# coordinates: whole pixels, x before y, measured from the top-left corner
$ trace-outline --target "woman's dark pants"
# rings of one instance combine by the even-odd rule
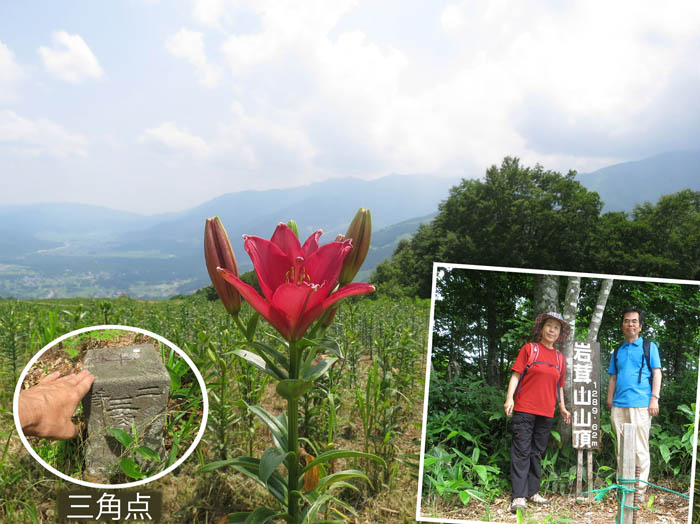
[[[553,421],[553,418],[515,411],[512,418],[512,429],[513,433],[511,453],[511,465],[512,495],[513,499],[522,497],[527,498],[539,492],[541,477],[541,468],[540,461],[548,442]]]

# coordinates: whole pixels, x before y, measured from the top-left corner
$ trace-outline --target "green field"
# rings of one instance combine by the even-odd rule
[[[204,377],[209,391],[210,412],[206,431],[194,454],[175,472],[148,485],[163,492],[165,510],[164,523],[217,522],[230,513],[276,503],[263,488],[231,467],[221,467],[209,472],[196,472],[209,464],[247,454],[259,457],[271,443],[269,432],[245,406],[258,404],[274,414],[283,403],[262,373],[231,352],[245,346],[221,305],[198,296],[180,300],[144,302],[126,298],[108,299],[0,300],[2,363],[2,389],[0,393],[0,521],[10,523],[55,523],[55,503],[58,490],[73,487],[42,468],[24,449],[14,429],[11,404],[14,387],[25,364],[43,346],[63,334],[81,327],[108,323],[138,327],[160,334],[187,352]],[[299,429],[305,451],[313,455],[334,449],[352,449],[381,456],[388,466],[361,459],[344,459],[334,466],[363,470],[369,480],[351,480],[334,494],[340,502],[326,511],[336,511],[362,522],[413,522],[415,503],[425,367],[429,302],[424,300],[397,300],[365,298],[343,304],[327,333],[344,355],[314,389],[302,397]],[[273,330],[261,321],[257,338],[273,345]],[[55,453],[68,453],[68,444],[58,444]],[[245,305],[241,314],[244,319],[252,314]],[[71,474],[81,477],[79,464]]]

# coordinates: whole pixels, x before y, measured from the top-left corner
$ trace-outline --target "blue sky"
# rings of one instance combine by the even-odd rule
[[[619,162],[644,158],[663,151],[700,148],[700,3],[686,0],[665,5],[635,1],[393,1],[311,0],[292,2],[265,0],[130,0],[99,2],[85,0],[69,2],[5,1],[0,8],[0,205],[65,200],[148,213],[183,209],[230,191],[293,186],[337,176],[377,177],[391,173],[427,173],[476,177],[509,154],[550,169],[588,171]]]

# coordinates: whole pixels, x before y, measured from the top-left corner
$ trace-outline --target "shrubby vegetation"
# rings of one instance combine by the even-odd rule
[[[55,522],[54,508],[57,490],[71,487],[43,470],[22,448],[14,430],[11,404],[15,383],[26,362],[43,346],[70,330],[101,323],[137,326],[160,334],[184,350],[192,359],[204,377],[209,392],[210,412],[206,432],[196,451],[177,471],[148,486],[167,491],[165,522],[217,522],[222,516],[269,502],[267,491],[228,466],[207,472],[218,461],[248,454],[260,456],[269,437],[247,406],[260,404],[276,414],[278,398],[264,375],[232,352],[244,345],[225,310],[203,292],[191,297],[165,301],[139,301],[130,299],[0,300],[0,416],[0,521],[10,523]],[[372,462],[345,465],[364,470],[371,482],[350,483],[336,494],[348,507],[341,512],[364,511],[365,518],[375,522],[394,522],[408,520],[416,509],[405,501],[415,499],[416,485],[428,318],[428,301],[406,299],[398,301],[380,298],[347,300],[338,311],[328,334],[336,341],[345,358],[334,366],[319,388],[303,398],[299,430],[307,453],[315,456],[330,449],[349,448],[378,455],[387,463],[386,469]],[[273,344],[274,332],[261,321],[262,340]],[[70,443],[56,445],[57,453],[69,453]],[[241,315],[251,316],[250,308],[245,304]],[[80,474],[79,464],[70,473]]]
[[[500,266],[693,279],[700,279],[700,192],[685,191],[637,206],[632,213],[604,213],[598,195],[578,184],[573,175],[522,166],[517,159],[508,157],[488,170],[483,180],[462,180],[440,206],[438,216],[411,239],[402,241],[391,259],[379,265],[371,280],[380,289],[375,297],[345,301],[330,332],[344,355],[321,385],[303,399],[300,426],[306,452],[317,453],[340,445],[383,457],[388,468],[369,462],[357,466],[368,474],[372,484],[350,485],[339,494],[349,513],[361,510],[363,520],[374,522],[412,522],[427,335],[427,321],[433,261]],[[210,412],[207,431],[196,453],[176,472],[152,486],[168,491],[167,522],[214,522],[232,511],[244,511],[266,502],[266,491],[225,467],[207,473],[207,465],[244,454],[259,455],[269,438],[246,406],[258,403],[275,410],[266,379],[231,352],[242,343],[211,287],[167,301],[144,302],[130,299],[0,300],[0,414],[0,519],[4,522],[51,522],[56,490],[67,485],[46,475],[19,447],[11,416],[12,391],[23,366],[36,351],[63,333],[86,325],[117,324],[137,326],[165,336],[190,355],[205,378],[209,390]],[[423,496],[427,504],[481,504],[488,518],[490,502],[509,491],[509,427],[502,408],[506,381],[518,347],[529,339],[533,313],[534,278],[527,275],[465,277],[446,271],[441,276],[440,302],[436,303]],[[652,431],[652,477],[687,484],[690,469],[692,422],[696,389],[700,302],[696,287],[616,281],[597,338],[608,349],[620,342],[619,311],[632,301],[648,311],[646,333],[660,344],[665,372],[661,412]],[[573,491],[575,455],[563,434],[555,433],[543,461],[545,491],[568,493]],[[582,339],[596,302],[599,281],[582,279],[575,336]],[[614,479],[614,457],[608,411],[603,411],[604,448],[595,456],[598,481]],[[241,278],[256,286],[254,273]]]
[[[583,187],[571,171],[565,175],[539,167],[524,167],[517,158],[506,157],[500,166],[492,166],[481,180],[463,180],[439,206],[439,213],[432,222],[421,226],[413,239],[401,241],[392,258],[379,265],[371,280],[381,291],[392,296],[430,296],[434,261],[441,262],[695,280],[700,278],[700,193],[687,190],[661,197],[657,203],[638,204],[631,213],[617,212],[601,213],[602,207],[598,194]],[[502,404],[511,367],[521,345],[529,339],[534,313],[535,283],[532,275],[453,270],[440,272],[433,336],[433,365],[426,449],[428,453],[423,488],[428,501],[437,498],[466,503],[476,498],[488,504],[497,494],[508,493],[510,435]],[[661,285],[618,280],[614,284],[597,338],[602,344],[603,399],[606,395],[608,354],[620,341],[619,316],[622,308],[633,303],[647,310],[645,335],[660,343],[664,369],[663,406],[651,429],[652,477],[687,485],[690,473],[700,325],[700,296],[695,286]],[[544,460],[544,490],[572,493],[575,477],[576,455],[563,433],[555,432]],[[585,340],[600,285],[598,280],[582,279],[577,315],[577,340]],[[608,410],[603,411],[604,448],[596,453],[596,469],[600,482],[614,478],[615,457]],[[563,288],[556,302],[562,306]]]
[[[436,505],[438,498],[466,502],[475,497],[487,504],[510,490],[510,427],[502,408],[511,367],[521,346],[531,339],[535,275],[441,268],[438,273],[432,353],[432,370],[429,399],[426,450],[428,459],[423,487],[424,493]],[[616,280],[610,294],[598,338],[601,342],[601,398],[606,399],[607,371],[611,352],[622,340],[619,318],[624,307],[633,302],[647,311],[643,335],[657,342],[660,348],[664,373],[661,413],[654,419],[650,442],[652,462],[651,480],[686,492],[690,478],[698,362],[697,349],[700,345],[700,291],[697,286]],[[576,477],[576,453],[565,436],[556,431],[543,460],[543,492],[572,493]],[[603,408],[601,420],[604,435],[601,449],[596,452],[594,469],[600,483],[613,479],[616,466],[615,443],[608,410]],[[598,280],[582,279],[576,338],[585,341],[598,291]],[[496,330],[497,348],[487,347],[488,330]],[[488,356],[493,353],[497,373],[488,373]]]
[[[371,280],[383,291],[395,295],[430,297],[433,261],[469,264],[685,279],[700,279],[700,193],[687,190],[662,197],[657,204],[646,203],[636,206],[631,215],[621,212],[601,213],[602,205],[597,193],[588,190],[575,180],[575,171],[565,175],[539,167],[523,167],[517,158],[506,157],[500,167],[491,166],[483,179],[466,179],[451,189],[448,198],[440,204],[438,216],[430,223],[421,226],[413,238],[400,243],[391,259],[380,264]]]

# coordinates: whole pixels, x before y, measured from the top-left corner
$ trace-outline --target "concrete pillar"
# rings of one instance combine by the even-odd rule
[[[119,470],[118,461],[124,454],[123,446],[105,432],[110,428],[119,428],[131,435],[136,434],[139,444],[152,448],[162,456],[163,446],[163,431],[169,395],[170,377],[155,346],[148,344],[134,346],[94,349],[87,352],[83,364],[95,377],[92,388],[83,400],[84,411],[87,419],[88,439],[85,453],[86,461],[86,470],[89,476],[104,480]]]

